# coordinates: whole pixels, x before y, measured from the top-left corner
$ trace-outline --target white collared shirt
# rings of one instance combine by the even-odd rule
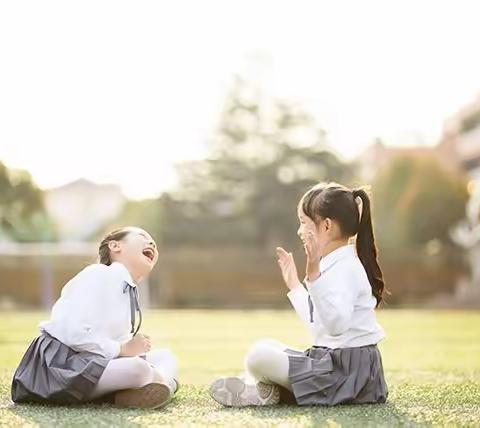
[[[89,265],[68,282],[63,288],[60,297],[52,308],[50,320],[40,322],[40,330],[46,332],[68,346],[77,351],[87,351],[99,354],[110,359],[118,356],[121,344],[131,339],[130,304],[129,292],[124,292],[125,282],[136,287],[129,272],[125,266],[117,261],[108,266],[103,264],[95,264]]]
[[[377,343],[385,337],[384,331],[377,321],[375,313],[376,299],[372,294],[372,290],[365,270],[356,252],[355,246],[349,244],[336,249],[320,260],[320,277],[313,282],[305,281],[308,291],[300,285],[288,292],[287,296],[300,317],[306,324],[313,335],[314,345],[334,348],[358,347]],[[311,322],[308,298],[310,294],[313,305],[313,322]]]

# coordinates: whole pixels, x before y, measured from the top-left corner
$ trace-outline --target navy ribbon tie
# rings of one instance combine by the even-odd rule
[[[138,332],[141,326],[142,322],[142,314],[139,303],[138,291],[136,286],[132,286],[132,285],[125,281],[123,291],[124,295],[128,290],[130,301],[130,305],[131,327],[131,334],[132,332],[134,337]],[[136,321],[135,319],[136,315],[137,310],[139,314],[139,324],[135,330],[135,325]]]
[[[313,316],[314,308],[312,300],[310,294],[308,296],[308,301],[310,316],[310,323],[313,323],[314,321]]]

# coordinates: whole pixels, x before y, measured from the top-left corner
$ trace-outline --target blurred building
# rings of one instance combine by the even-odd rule
[[[371,182],[381,166],[389,163],[392,159],[403,156],[412,156],[419,157],[424,156],[429,157],[433,156],[438,158],[447,168],[454,168],[457,166],[436,146],[424,146],[420,145],[416,146],[387,146],[378,138],[374,143],[367,147],[363,153],[357,159],[361,175],[367,182]]]
[[[472,180],[480,181],[480,93],[473,102],[467,105],[445,121],[443,133],[438,149],[442,154],[468,173]]]
[[[82,179],[45,192],[46,207],[49,215],[56,225],[60,242],[21,243],[12,241],[0,235],[0,308],[21,306],[50,308],[59,295],[61,289],[66,282],[87,265],[97,261],[98,242],[90,242],[92,235],[118,217],[127,201],[118,185],[101,185]],[[151,288],[156,302],[165,300],[159,285],[162,272],[157,268],[156,273],[148,280],[143,280],[140,297],[143,308],[151,306]]]
[[[126,203],[126,199],[118,185],[106,184],[97,184],[84,179],[80,179],[63,186],[51,189],[46,192],[45,198],[47,211],[51,219],[55,222],[60,241],[84,241],[119,215]]]

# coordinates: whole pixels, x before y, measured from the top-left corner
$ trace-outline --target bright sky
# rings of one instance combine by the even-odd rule
[[[83,176],[93,181],[119,183],[129,197],[152,196],[175,185],[174,163],[182,160],[202,157],[206,151],[206,140],[213,131],[221,104],[234,73],[249,69],[252,56],[264,57],[263,79],[271,93],[305,103],[328,132],[330,144],[347,158],[356,155],[378,135],[391,144],[434,143],[438,139],[444,119],[474,98],[480,89],[479,25],[480,3],[476,1],[406,1],[357,1],[271,1],[261,0],[179,1],[26,1],[17,0],[0,2],[0,160],[11,167],[28,169],[41,187],[49,188]]]

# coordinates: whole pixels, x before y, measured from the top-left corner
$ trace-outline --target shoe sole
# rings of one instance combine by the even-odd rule
[[[155,409],[163,407],[169,403],[173,397],[167,385],[159,383],[151,383],[137,389],[129,389],[117,392],[114,401],[115,405],[119,407],[134,408]]]
[[[238,407],[243,406],[243,401],[241,395],[244,391],[246,387],[245,383],[241,379],[233,377],[228,377],[230,378],[218,379],[212,384],[210,388],[210,396],[218,403],[228,407]]]
[[[279,387],[274,387],[273,392],[271,386],[263,383],[257,384],[258,399],[254,402],[249,401],[248,398],[242,396],[247,386],[243,380],[237,377],[229,377],[216,380],[211,386],[209,391],[212,398],[217,402],[227,407],[267,406],[279,404],[280,392]]]

